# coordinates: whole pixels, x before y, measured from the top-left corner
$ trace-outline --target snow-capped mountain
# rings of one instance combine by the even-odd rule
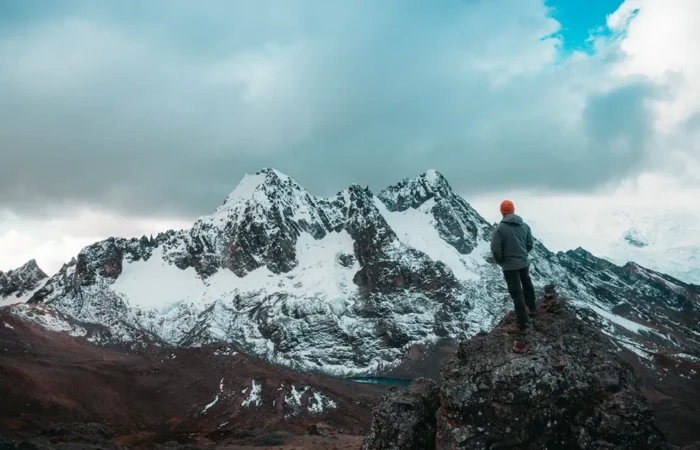
[[[688,283],[700,285],[700,212],[676,203],[665,206],[659,205],[653,208],[645,208],[637,204],[631,206],[614,204],[595,207],[584,203],[579,210],[565,209],[560,200],[552,206],[535,207],[524,202],[520,210],[530,209],[551,211],[552,216],[556,215],[557,220],[553,221],[547,216],[529,217],[529,222],[542,240],[550,248],[565,250],[580,245],[597,255],[620,265],[632,261],[659,272],[665,273]]]
[[[693,284],[700,285],[700,223],[697,218],[688,213],[677,213],[667,215],[664,219],[630,220],[631,226],[607,246],[603,256],[610,260],[619,264],[632,261],[668,274]]]
[[[4,273],[0,270],[0,306],[16,303],[24,303],[42,286],[42,282],[49,277],[39,268],[34,258],[18,268]]]
[[[31,305],[41,303],[85,323],[107,324],[112,335],[107,340],[134,341],[146,333],[158,342],[178,346],[195,346],[222,340],[274,362],[299,369],[339,375],[380,374],[398,365],[410,347],[490,329],[512,305],[499,267],[490,260],[489,244],[492,227],[461,197],[453,193],[445,177],[432,170],[375,194],[355,184],[329,199],[312,196],[291,178],[272,169],[246,176],[213,214],[199,218],[190,230],[165,232],[154,238],[129,239],[111,238],[85,248],[35,293],[27,306],[15,308],[15,314],[37,321]],[[647,358],[648,353],[661,349],[700,354],[698,288],[635,265],[616,266],[581,249],[556,255],[537,242],[532,255],[532,273],[538,287],[553,282],[580,307],[581,316],[603,328],[619,345]]]

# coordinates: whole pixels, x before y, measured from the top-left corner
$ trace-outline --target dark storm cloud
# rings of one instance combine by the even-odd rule
[[[332,194],[353,182],[378,188],[433,167],[443,172],[456,190],[477,192],[518,187],[584,191],[627,175],[643,165],[652,119],[647,104],[657,88],[640,80],[610,81],[610,55],[577,58],[554,65],[556,41],[544,38],[558,29],[538,0],[445,2],[313,2],[211,2],[196,8],[185,2],[152,2],[126,10],[108,3],[68,2],[73,6],[32,20],[31,8],[15,11],[16,22],[3,22],[0,37],[0,207],[37,213],[64,203],[84,203],[134,213],[167,212],[187,215],[210,212],[245,174],[269,165],[290,174],[315,194]]]

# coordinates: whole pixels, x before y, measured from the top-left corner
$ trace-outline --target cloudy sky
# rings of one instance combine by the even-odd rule
[[[413,0],[212,0],[202,1],[4,0],[0,10],[0,270],[10,269],[33,257],[50,273],[89,243],[111,235],[136,236],[189,225],[197,216],[211,212],[245,174],[270,165],[294,177],[314,194],[331,195],[353,182],[376,189],[435,167],[490,220],[497,216],[497,203],[506,194],[523,207],[518,210],[545,228],[550,216],[595,217],[602,225],[608,212],[634,205],[650,214],[668,207],[685,208],[686,199],[700,198],[700,58],[700,3],[696,0],[446,0],[438,2]],[[595,243],[596,231],[562,230],[553,225],[541,237],[555,249]]]

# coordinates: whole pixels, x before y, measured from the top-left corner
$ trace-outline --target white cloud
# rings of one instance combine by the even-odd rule
[[[82,209],[65,211],[49,219],[33,220],[19,217],[8,212],[0,213],[0,270],[5,271],[15,269],[31,259],[36,259],[40,267],[50,275],[75,256],[83,247],[112,236],[127,237],[137,237],[153,235],[171,229],[181,229],[191,226],[191,222],[175,219],[143,218],[131,218],[104,211]]]
[[[522,189],[511,189],[467,199],[486,217],[493,222],[500,220],[498,206],[505,197],[516,201],[516,208],[533,226],[535,234],[553,251],[564,251],[581,246],[600,256],[609,256],[623,263],[618,244],[623,234],[631,228],[639,228],[653,236],[656,244],[647,258],[640,249],[636,254],[648,266],[663,270],[672,262],[678,275],[697,272],[697,251],[700,247],[700,208],[694,207],[700,195],[700,128],[689,130],[689,122],[695,114],[700,126],[700,59],[694,56],[700,54],[700,3],[693,0],[666,1],[662,0],[626,0],[617,11],[608,17],[608,27],[622,36],[615,46],[619,53],[610,74],[611,80],[642,76],[672,87],[664,95],[648,100],[652,105],[654,133],[647,138],[650,149],[648,167],[642,173],[629,176],[616,183],[602,186],[595,192],[574,194]]]
[[[700,2],[693,0],[627,0],[616,12],[608,17],[608,25],[618,30],[625,26],[625,34],[619,45],[623,55],[616,68],[616,73],[622,76],[643,75],[662,83],[671,83],[674,87],[665,99],[656,103],[656,127],[660,134],[654,158],[654,164],[685,178],[688,183],[700,183],[700,173],[697,166],[700,161],[700,134],[691,132],[685,127],[687,119],[700,112],[700,60],[697,56],[700,52]]]
[[[353,182],[378,186],[435,165],[458,184],[489,188],[503,168],[530,165],[530,171],[511,171],[504,177],[515,184],[556,186],[561,182],[580,190],[636,169],[646,152],[643,127],[646,121],[645,99],[652,89],[637,80],[612,76],[604,53],[593,57],[580,55],[555,66],[559,41],[550,36],[560,28],[540,0],[447,1],[437,4],[417,2],[287,2],[282,14],[277,3],[214,3],[205,8],[155,1],[134,10],[132,18],[93,13],[111,5],[73,11],[65,17],[52,17],[0,36],[0,64],[9,69],[0,73],[0,93],[6,101],[0,104],[1,145],[7,150],[0,165],[0,206],[41,209],[48,203],[74,200],[133,214],[158,210],[205,213],[244,172],[275,165],[314,189],[328,194]],[[605,130],[607,110],[620,117],[621,102],[627,102],[630,120],[614,134]],[[160,9],[156,28],[134,18]],[[576,166],[578,176],[543,176]],[[614,95],[621,89],[630,97]]]
[[[700,114],[695,129],[688,125],[700,107],[700,5],[696,0],[627,0],[607,23],[621,37],[611,42],[597,41],[597,55],[576,54],[555,65],[559,40],[549,37],[560,28],[540,0],[447,1],[429,8],[419,2],[285,2],[209,2],[206,7],[155,1],[143,5],[160,23],[141,27],[81,11],[27,26],[18,34],[0,34],[0,83],[8,89],[0,106],[2,156],[0,165],[0,205],[24,216],[0,219],[0,268],[12,268],[33,257],[52,271],[87,243],[109,236],[136,236],[164,230],[181,221],[149,218],[170,210],[188,218],[212,210],[245,172],[272,165],[290,173],[316,194],[330,194],[353,182],[377,189],[430,167],[439,168],[460,191],[508,190],[529,217],[548,219],[538,224],[546,243],[558,249],[580,246],[599,249],[601,222],[610,236],[622,229],[615,213],[634,203],[635,210],[663,216],[669,198],[690,210],[693,191],[687,186],[700,183]],[[558,190],[584,190],[625,180],[625,184],[591,194],[551,194]],[[71,215],[54,208],[65,203],[98,206],[103,212],[83,210]],[[475,203],[491,218],[486,207],[501,199],[480,194]],[[559,210],[564,222],[552,221]],[[41,220],[33,218],[38,210],[45,212]]]
[[[531,225],[534,235],[553,251],[566,251],[581,247],[600,257],[606,257],[620,265],[632,260],[652,269],[668,273],[697,284],[700,259],[700,208],[693,207],[700,195],[700,187],[691,188],[681,182],[665,175],[644,174],[636,178],[630,179],[618,186],[612,186],[590,194],[558,194],[518,191],[502,192],[474,198],[465,197],[482,215],[492,222],[500,221],[499,204],[504,199],[511,199],[515,203],[516,213],[520,215]],[[625,244],[622,237],[631,229],[640,231],[649,241],[649,248],[635,249]]]
[[[588,250],[601,253],[611,242],[618,239],[636,222],[664,221],[666,217],[676,215],[696,218],[700,225],[700,209],[689,208],[695,198],[700,198],[700,189],[690,189],[665,176],[647,174],[634,179],[630,179],[618,186],[606,188],[592,194],[555,194],[542,192],[508,191],[473,198],[465,197],[482,215],[492,222],[500,221],[499,205],[503,199],[512,199],[516,205],[517,213],[533,223],[534,231],[552,251],[563,251],[582,246]]]

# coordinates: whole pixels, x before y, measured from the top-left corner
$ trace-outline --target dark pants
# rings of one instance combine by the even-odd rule
[[[534,287],[529,274],[529,268],[517,270],[504,270],[504,275],[507,285],[509,293],[513,300],[519,326],[524,326],[528,321],[528,315],[526,307],[534,310],[536,308]]]

